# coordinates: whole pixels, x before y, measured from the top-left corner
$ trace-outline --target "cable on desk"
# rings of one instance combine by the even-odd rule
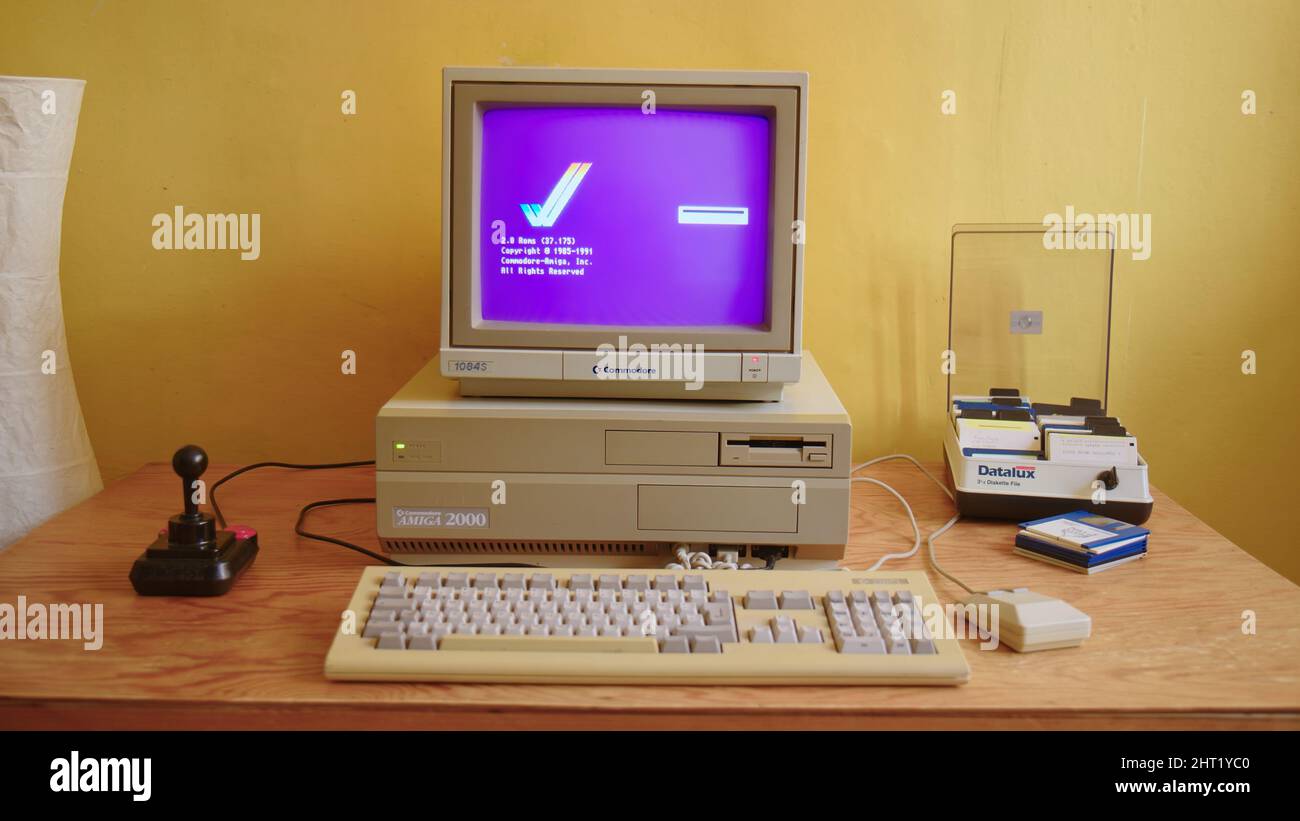
[[[902,553],[886,554],[869,567],[868,571],[878,570],[884,563],[893,559],[908,558],[913,556],[918,552],[921,542],[921,532],[913,511],[907,501],[894,489],[880,480],[868,477],[855,477],[851,475],[860,470],[885,461],[900,459],[909,461],[939,487],[955,503],[955,495],[940,479],[936,477],[915,458],[906,454],[892,454],[872,459],[850,468],[851,482],[862,482],[877,485],[893,495],[902,505],[906,512],[914,532],[914,543],[910,550]],[[926,537],[928,561],[939,574],[971,594],[986,592],[973,589],[944,569],[937,559],[934,542],[954,526],[960,519],[960,512],[952,516],[946,523]]]
[[[347,541],[329,536],[307,531],[302,527],[308,513],[314,509],[332,506],[363,504],[375,504],[376,498],[346,498],[322,500],[309,503],[301,509],[294,527],[294,532],[301,537],[336,545],[355,551],[390,566],[411,567],[430,567],[426,564],[417,564],[402,562]],[[471,564],[438,564],[437,567],[481,567],[504,568],[539,568],[540,565],[515,563],[475,563]]]
[[[208,501],[211,506],[219,528],[226,528],[226,522],[223,514],[217,502],[216,493],[217,489],[226,482],[252,470],[270,467],[299,470],[313,470],[336,469],[376,465],[374,460],[316,464],[301,464],[272,461],[255,463],[239,468],[224,476],[212,485],[208,493]]]
[[[303,529],[303,524],[309,511],[322,507],[357,504],[373,504],[377,500],[371,497],[323,500],[309,503],[300,510],[294,529],[295,533],[301,537],[347,548],[390,566],[426,567],[430,565],[405,563],[347,541],[326,535],[313,533]],[[208,500],[219,526],[225,529],[226,521],[217,501],[216,492],[219,487],[228,481],[252,470],[270,467],[295,470],[322,470],[369,466],[375,465],[375,460],[361,460],[352,462],[305,464],[270,461],[256,463],[241,467],[224,476],[212,485],[208,494]],[[477,563],[473,564],[439,564],[442,567],[538,568],[540,565],[511,563]]]
[[[399,565],[400,563],[388,557],[347,541],[333,537],[307,531],[303,528],[303,524],[309,512],[314,509],[323,507],[359,504],[375,504],[376,498],[346,498],[322,500],[309,503],[301,508],[294,527],[295,534],[305,538],[332,544],[355,551],[388,565]]]

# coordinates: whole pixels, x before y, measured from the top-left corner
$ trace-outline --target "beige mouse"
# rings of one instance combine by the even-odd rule
[[[986,605],[991,609],[986,623],[998,642],[1006,644],[1019,653],[1079,646],[1091,634],[1091,620],[1089,616],[1061,600],[1033,592],[1024,587],[1011,590],[994,590],[972,595],[963,600],[962,605]]]

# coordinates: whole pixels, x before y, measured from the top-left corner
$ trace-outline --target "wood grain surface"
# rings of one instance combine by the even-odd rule
[[[963,642],[973,679],[963,687],[740,687],[503,685],[330,682],[323,677],[323,660],[341,611],[369,559],[349,551],[295,537],[292,525],[300,505],[316,499],[374,495],[370,469],[310,472],[269,469],[246,474],[222,488],[220,497],[229,521],[258,529],[261,555],[231,593],[217,598],[149,598],[136,596],[127,578],[129,567],[177,507],[177,480],[167,464],[150,464],[35,531],[0,555],[0,602],[87,602],[104,604],[104,647],[88,652],[76,641],[0,641],[0,728],[1057,728],[1300,728],[1300,589],[1243,552],[1161,493],[1157,497],[1148,558],[1090,577],[1013,555],[1014,524],[964,521],[939,542],[940,561],[973,587],[1022,586],[1062,598],[1093,616],[1093,636],[1083,647],[1024,655]],[[911,530],[896,501],[875,486],[856,484],[847,565],[863,568],[880,555],[910,546]],[[892,484],[911,501],[927,533],[951,516],[951,502],[911,466],[895,462],[867,472]],[[312,521],[316,530],[377,548],[372,507],[321,510]],[[961,590],[931,573],[937,593],[949,601]],[[1243,634],[1243,610],[1255,612],[1257,633]],[[206,478],[223,476],[231,466],[216,465]],[[896,566],[922,568],[917,556]]]

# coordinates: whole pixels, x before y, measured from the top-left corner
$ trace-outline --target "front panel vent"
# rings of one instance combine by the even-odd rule
[[[652,555],[660,552],[660,542],[570,542],[482,540],[382,539],[383,548],[392,553],[427,553],[530,554],[568,554],[611,555]]]

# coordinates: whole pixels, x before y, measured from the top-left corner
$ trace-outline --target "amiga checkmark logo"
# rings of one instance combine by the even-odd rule
[[[575,162],[570,165],[551,191],[545,202],[541,204],[520,204],[522,209],[530,225],[534,227],[549,227],[553,226],[591,167],[592,163]]]

